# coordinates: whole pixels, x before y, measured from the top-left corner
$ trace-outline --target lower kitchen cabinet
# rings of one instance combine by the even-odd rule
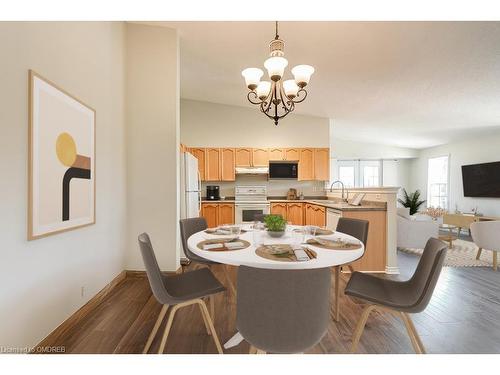
[[[304,211],[305,221],[305,225],[313,225],[323,227],[326,225],[326,211],[325,207],[313,204],[306,203]]]
[[[287,203],[287,214],[286,218],[289,223],[290,221],[292,225],[303,225],[304,222],[303,217],[303,203]]]
[[[230,203],[202,203],[201,216],[205,218],[207,222],[207,226],[210,228],[216,227],[220,225],[227,224],[234,224],[234,204]]]
[[[276,215],[281,215],[286,221],[287,217],[287,203],[279,202],[275,202],[277,203],[271,203],[270,212],[271,214]]]

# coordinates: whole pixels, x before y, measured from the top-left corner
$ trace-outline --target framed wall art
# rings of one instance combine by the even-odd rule
[[[30,69],[29,74],[29,170],[28,240],[31,240],[95,223],[95,134],[96,114],[95,110]]]

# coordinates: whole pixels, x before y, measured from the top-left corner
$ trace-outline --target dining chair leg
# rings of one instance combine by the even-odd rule
[[[493,251],[493,270],[496,271],[497,271],[498,265],[498,258],[497,260],[498,253],[497,251]]]
[[[209,327],[209,325],[206,319],[206,317],[202,310],[201,309],[201,314],[203,319],[206,331],[209,336],[211,335],[211,331]]]
[[[256,354],[267,354],[267,352],[263,350],[259,349],[257,349]]]
[[[249,350],[249,354],[256,354],[257,352],[257,348],[251,345]]]
[[[351,273],[354,273],[355,272],[353,266],[349,264],[350,265],[347,265],[348,268]]]
[[[340,266],[336,266],[334,267],[335,277],[335,316],[334,314],[335,321],[339,322],[340,314]]]
[[[476,260],[479,260],[480,258],[480,256],[482,252],[482,248],[478,248],[478,251],[476,256]]]
[[[210,307],[210,315],[213,322],[215,322],[215,297],[216,296],[212,295],[209,297]]]
[[[365,325],[371,311],[376,308],[376,305],[368,305],[363,311],[360,319],[356,327],[355,331],[353,335],[353,339],[350,352],[354,354],[357,350],[358,344],[361,336],[364,330]]]
[[[143,350],[142,354],[147,354],[154,338],[167,312],[169,306],[167,305],[163,305],[160,311],[159,315],[151,332],[149,336],[146,344]]]
[[[175,314],[178,309],[184,305],[182,304],[178,304],[173,307],[169,315],[163,336],[161,342],[158,354],[163,354],[164,349],[166,344],[168,335],[172,325]]]
[[[200,299],[196,299],[198,300],[192,301],[198,303],[203,314],[205,315],[206,321],[212,334],[212,337],[219,353],[219,354],[223,354],[223,351],[212,321],[209,314],[208,310],[204,301]]]
[[[412,345],[414,349],[417,354],[425,354],[425,349],[421,340],[410,317],[407,313],[401,312],[401,316],[406,328],[411,341]]]

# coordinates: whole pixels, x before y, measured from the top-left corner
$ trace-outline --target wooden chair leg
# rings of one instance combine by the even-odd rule
[[[208,322],[207,322],[205,314],[204,314],[202,310],[201,313],[204,323],[206,331],[208,335],[211,335],[211,330],[210,330]]]
[[[341,267],[338,266],[334,267],[335,277],[335,313],[334,317],[337,322],[339,321],[340,315],[340,268]]]
[[[166,344],[168,335],[171,328],[176,311],[181,307],[182,307],[182,304],[178,304],[173,307],[169,315],[163,336],[161,342],[158,354],[163,354],[164,349]]]
[[[353,265],[347,265],[347,266],[351,273],[354,273],[355,272],[353,267],[351,266]]]
[[[213,322],[215,322],[215,297],[216,296],[212,295],[209,297],[210,307],[210,315]]]
[[[249,353],[250,354],[257,354],[257,348],[253,347],[255,346],[250,346]]]
[[[401,312],[401,316],[406,328],[411,341],[412,345],[414,349],[417,354],[425,354],[425,349],[421,340],[412,321],[410,317],[407,313]]]
[[[212,321],[209,314],[208,310],[204,301],[200,299],[198,299],[194,301],[194,302],[198,303],[203,314],[205,315],[206,321],[212,334],[212,337],[219,353],[219,354],[223,354],[223,351]]]
[[[480,256],[482,252],[482,248],[479,248],[476,256],[476,260],[479,260],[480,258]]]
[[[267,354],[266,351],[259,349],[257,349],[256,354]]]
[[[167,312],[169,306],[167,305],[163,305],[158,317],[152,330],[149,336],[146,344],[143,350],[142,354],[147,354],[154,338]]]
[[[498,258],[497,260],[498,253],[497,251],[493,251],[493,270],[496,271],[497,271],[498,267]]]
[[[363,311],[360,319],[355,330],[353,335],[353,339],[350,352],[354,354],[357,350],[358,344],[361,336],[364,330],[365,325],[370,313],[374,308],[375,310],[376,305],[368,305]]]

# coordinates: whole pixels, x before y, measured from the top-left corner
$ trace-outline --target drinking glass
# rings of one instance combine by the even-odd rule
[[[231,231],[231,235],[235,235],[233,236],[237,237],[240,235],[241,231],[241,230],[240,226],[231,226],[230,231]]]
[[[260,223],[255,223],[254,226],[252,233],[253,241],[253,243],[256,248],[262,245],[263,243],[263,225]]]

